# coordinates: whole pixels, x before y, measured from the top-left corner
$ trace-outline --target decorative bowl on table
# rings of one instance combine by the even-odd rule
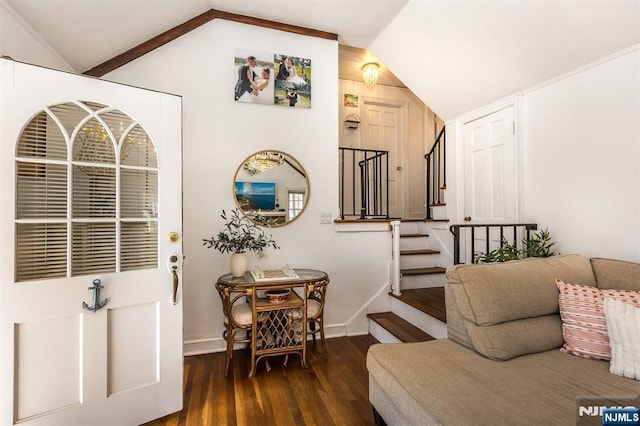
[[[287,299],[290,293],[291,289],[276,289],[270,290],[265,291],[265,297],[272,303],[277,304],[284,303]]]

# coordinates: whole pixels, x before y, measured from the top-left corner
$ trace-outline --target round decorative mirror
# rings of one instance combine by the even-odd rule
[[[276,150],[267,150],[254,153],[249,156],[240,164],[235,175],[233,193],[237,206],[252,220],[259,225],[271,227],[283,226],[290,223],[300,216],[307,204],[310,190],[307,173],[299,162],[289,154]]]

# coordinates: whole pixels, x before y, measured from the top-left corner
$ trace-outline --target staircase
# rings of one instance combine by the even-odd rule
[[[370,334],[382,342],[407,342],[424,341],[447,337],[444,290],[446,266],[451,265],[454,259],[448,254],[442,252],[451,237],[447,229],[448,221],[445,201],[446,181],[446,134],[444,125],[439,132],[434,133],[434,142],[429,152],[425,154],[426,187],[426,204],[425,219],[415,220],[402,220],[399,229],[400,238],[394,240],[394,261],[390,312],[368,314]],[[397,261],[399,260],[400,282],[398,286]],[[394,224],[394,235],[398,235],[398,226]],[[436,232],[436,236],[430,237],[429,232]],[[399,241],[399,257],[397,255]]]
[[[391,301],[391,312],[368,313],[370,334],[383,343],[416,342],[446,337],[446,315],[444,297],[445,270],[447,265],[451,264],[451,260],[441,252],[438,242],[430,238],[428,231],[433,224],[446,224],[447,219],[431,219],[427,220],[402,220],[400,227],[400,253],[401,295],[397,296],[390,293]]]

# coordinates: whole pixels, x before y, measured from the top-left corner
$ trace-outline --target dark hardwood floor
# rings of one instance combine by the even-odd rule
[[[249,353],[245,351],[235,351],[228,379],[224,377],[225,353],[218,353],[186,357],[184,369],[184,410],[146,424],[150,426],[189,425],[374,425],[373,417],[368,398],[368,376],[365,363],[366,352],[377,340],[370,335],[327,339],[328,360],[324,359],[320,351],[310,341],[307,355],[309,368],[302,368],[299,356],[290,355],[287,367],[283,365],[284,357],[270,357],[271,372],[267,372],[263,360],[259,364],[258,372],[254,378],[249,378]]]

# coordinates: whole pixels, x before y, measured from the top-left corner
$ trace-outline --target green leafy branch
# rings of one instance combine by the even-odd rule
[[[237,208],[228,213],[222,209],[221,218],[226,221],[224,226],[217,235],[207,239],[203,239],[203,245],[207,248],[214,248],[223,254],[228,253],[240,253],[250,251],[260,254],[266,249],[270,247],[276,249],[280,248],[270,235],[266,235],[263,230],[248,218],[241,213]]]

